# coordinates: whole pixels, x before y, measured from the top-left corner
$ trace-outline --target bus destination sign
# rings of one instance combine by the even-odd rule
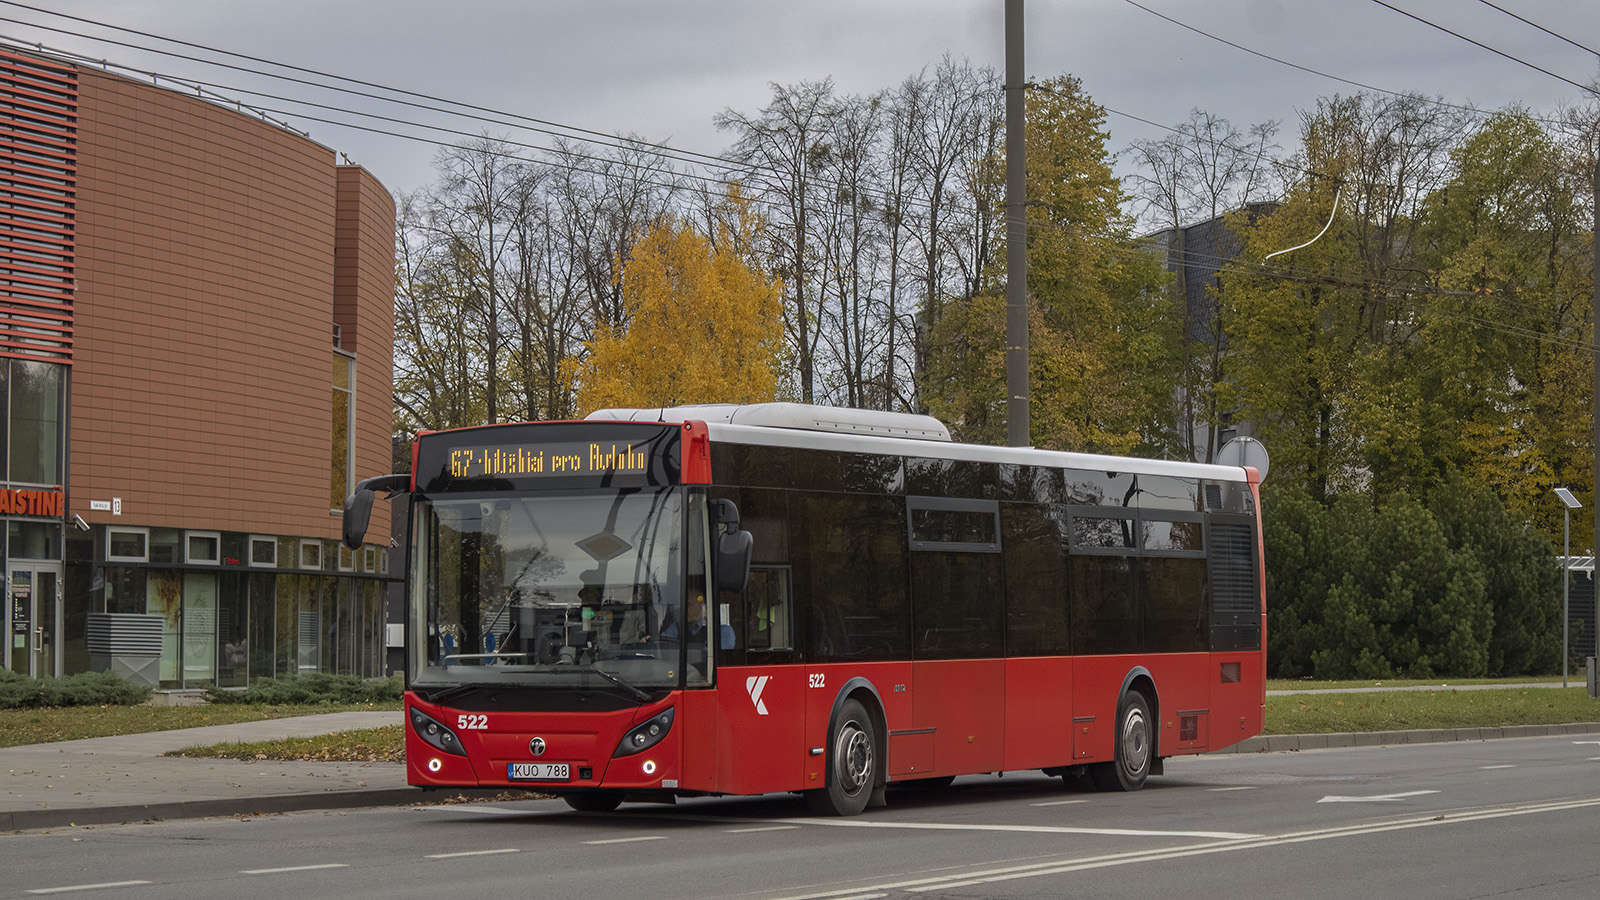
[[[497,490],[527,490],[660,485],[680,483],[678,426],[657,424],[564,422],[526,424],[425,433],[418,438],[416,462],[417,487],[422,491]]]
[[[525,445],[521,444],[465,447],[453,449],[449,456],[451,477],[455,479],[504,476],[646,474],[650,457],[648,448],[631,442],[590,441],[574,444],[569,442],[553,445]]]

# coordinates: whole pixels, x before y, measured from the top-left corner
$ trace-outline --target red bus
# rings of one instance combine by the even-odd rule
[[[409,494],[406,731],[408,781],[423,787],[522,787],[561,795],[576,810],[611,810],[625,800],[672,802],[676,797],[801,792],[816,811],[849,816],[882,802],[891,784],[942,785],[959,775],[1034,769],[1114,790],[1138,790],[1167,757],[1223,748],[1261,731],[1264,701],[1264,602],[1258,476],[1254,469],[953,443],[935,418],[787,404],[600,411],[583,421],[510,424],[419,434],[411,474],[368,479],[346,505],[346,541],[360,542],[375,490]]]

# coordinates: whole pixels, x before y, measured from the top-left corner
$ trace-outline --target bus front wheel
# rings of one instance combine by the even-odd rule
[[[1154,748],[1154,728],[1150,713],[1149,703],[1141,692],[1133,690],[1125,694],[1119,704],[1112,762],[1095,764],[1091,768],[1091,775],[1097,787],[1103,791],[1136,791],[1143,787],[1151,771]]]
[[[812,811],[821,814],[843,816],[857,815],[866,808],[873,792],[879,754],[874,726],[862,704],[854,699],[843,703],[828,749],[826,764],[826,787],[805,791],[806,802]]]

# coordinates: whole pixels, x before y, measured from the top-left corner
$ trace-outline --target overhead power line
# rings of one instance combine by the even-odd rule
[[[1487,0],[1479,0],[1479,2],[1551,36],[1563,41],[1581,50],[1600,56],[1600,52],[1543,26]]]
[[[1156,17],[1206,38],[1268,61],[1320,77],[1366,90],[1398,97],[1421,96],[1413,92],[1394,91],[1328,73],[1261,52],[1193,26],[1146,6],[1134,0],[1123,0],[1128,4]],[[1449,103],[1442,100],[1424,98],[1428,102],[1438,106],[1460,110],[1479,116],[1492,114],[1472,106]],[[1558,120],[1535,117],[1537,121],[1547,124],[1561,124]]]
[[[1564,82],[1588,93],[1600,96],[1600,92],[1591,87],[1572,80],[1542,67],[1495,48],[1424,18],[1399,8],[1383,0],[1371,0],[1376,4],[1425,25],[1443,32],[1480,48]]]

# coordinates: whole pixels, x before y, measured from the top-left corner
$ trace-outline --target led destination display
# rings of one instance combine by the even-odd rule
[[[420,435],[417,451],[417,484],[423,490],[537,489],[548,488],[646,486],[678,483],[680,474],[678,429],[674,426],[626,423],[546,423],[488,429],[466,429]]]
[[[648,470],[649,458],[648,449],[633,443],[591,441],[577,444],[565,443],[557,445],[505,445],[461,448],[450,451],[450,473],[452,478],[471,478],[488,476],[535,475],[600,475],[618,473],[644,474]]]

